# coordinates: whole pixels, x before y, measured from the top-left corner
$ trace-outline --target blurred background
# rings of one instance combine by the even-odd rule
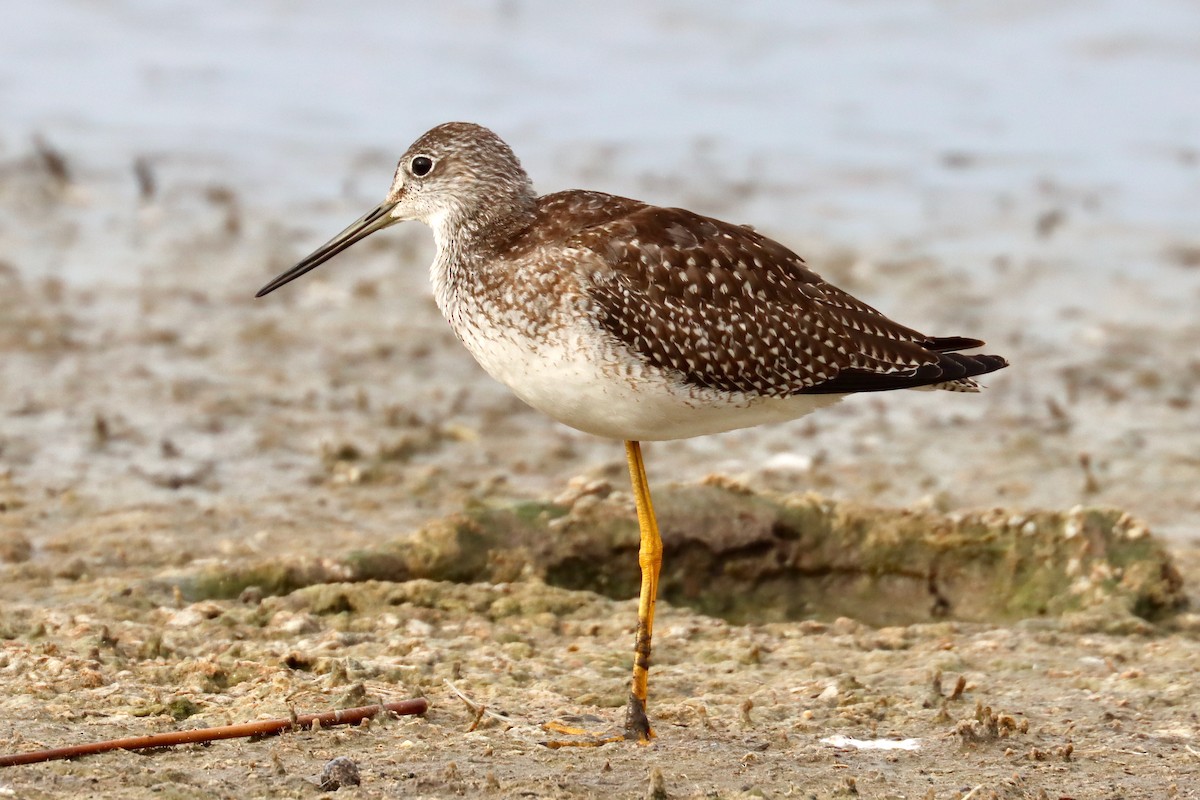
[[[878,0],[754,3],[612,2],[592,5],[521,2],[154,2],[150,0],[47,0],[6,15],[0,38],[0,464],[11,492],[73,498],[93,509],[182,502],[202,509],[245,503],[283,516],[306,503],[333,503],[356,531],[398,530],[478,495],[554,495],[573,474],[620,475],[621,447],[563,429],[525,409],[486,377],[457,346],[427,294],[430,235],[418,224],[388,231],[285,291],[254,302],[254,290],[383,198],[399,153],[427,127],[456,118],[489,125],[514,147],[541,191],[590,187],[750,223],[800,252],[817,271],[902,321],[940,335],[977,335],[1014,362],[980,397],[862,397],[798,423],[648,449],[652,478],[688,481],[719,470],[771,489],[808,490],[875,503],[1066,508],[1080,502],[1123,505],[1173,537],[1194,537],[1200,513],[1200,441],[1195,392],[1200,379],[1200,7],[1182,0],[973,3]],[[368,496],[384,510],[366,516],[354,506]]]
[[[1091,202],[1087,224],[1107,217],[1181,234],[1194,230],[1200,121],[1194,94],[1200,84],[1200,11],[1184,1],[1118,2],[871,2],[757,3],[735,9],[723,3],[540,4],[531,2],[359,3],[349,10],[314,2],[156,4],[150,0],[53,0],[15,14],[0,35],[3,146],[11,158],[40,134],[86,172],[122,169],[144,159],[167,181],[184,175],[228,183],[247,201],[290,213],[308,200],[347,193],[372,203],[386,188],[393,159],[423,130],[453,118],[480,121],[514,142],[543,191],[587,184],[665,202],[692,201],[784,231],[875,244],[918,235],[935,224],[940,241],[962,238],[961,228],[1005,227],[1013,203],[1040,201],[1049,209],[1055,184],[1071,200]],[[1007,230],[987,246],[1014,245]],[[59,265],[92,278],[86,265]]]

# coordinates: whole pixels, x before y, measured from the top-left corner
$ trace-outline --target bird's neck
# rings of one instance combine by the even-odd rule
[[[444,316],[454,325],[462,300],[471,296],[473,285],[488,266],[494,263],[513,247],[514,242],[534,223],[536,215],[536,198],[529,197],[527,202],[522,198],[512,198],[508,203],[495,203],[469,216],[448,211],[428,221],[435,237],[436,254],[429,270],[435,299]]]

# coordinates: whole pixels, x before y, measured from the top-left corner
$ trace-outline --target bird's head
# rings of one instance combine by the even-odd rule
[[[440,247],[459,235],[476,234],[531,209],[536,199],[529,178],[509,146],[489,129],[472,123],[453,122],[440,125],[425,133],[412,144],[399,161],[392,184],[385,201],[361,217],[310,255],[263,287],[255,296],[260,297],[303,275],[375,232],[401,221],[416,220],[431,226]]]

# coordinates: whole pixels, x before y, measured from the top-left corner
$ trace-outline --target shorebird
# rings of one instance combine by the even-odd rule
[[[432,228],[437,250],[429,272],[437,306],[478,363],[530,406],[575,429],[624,442],[639,524],[641,580],[632,682],[622,738],[644,743],[654,736],[646,711],[653,622],[663,552],[639,442],[685,438],[798,418],[853,393],[918,388],[979,391],[973,377],[1006,367],[1004,357],[959,353],[984,344],[973,338],[928,336],[896,322],[822,279],[794,252],[749,227],[599,192],[575,190],[539,196],[511,148],[493,132],[476,124],[453,122],[435,127],[416,140],[400,159],[387,199],[259,291],[258,298],[307,273],[369,235],[403,220],[419,220]]]

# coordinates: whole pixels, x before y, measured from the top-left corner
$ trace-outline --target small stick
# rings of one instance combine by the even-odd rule
[[[501,712],[492,711],[486,705],[477,703],[472,700],[448,679],[444,679],[444,684],[464,702],[470,712],[475,715],[473,723],[467,732],[472,732],[477,728],[484,716],[488,716],[510,725],[517,724],[521,722]]]
[[[332,725],[355,724],[385,711],[400,715],[422,715],[428,710],[428,702],[424,697],[405,701],[241,724],[220,726],[168,733],[101,741],[86,744],[11,755],[0,755],[0,767],[12,766],[71,758],[116,750],[136,750],[215,741],[223,739],[276,735],[297,727],[305,728],[316,724],[322,727]]]
[[[487,710],[486,706],[482,704],[476,704],[454,685],[449,679],[443,681],[464,703],[468,709],[474,716],[473,722],[467,730],[467,732],[473,732],[477,729]]]
[[[453,683],[448,679],[444,679],[444,683],[467,707],[471,713],[482,716],[482,709],[486,708],[484,705],[476,703],[472,700]]]

